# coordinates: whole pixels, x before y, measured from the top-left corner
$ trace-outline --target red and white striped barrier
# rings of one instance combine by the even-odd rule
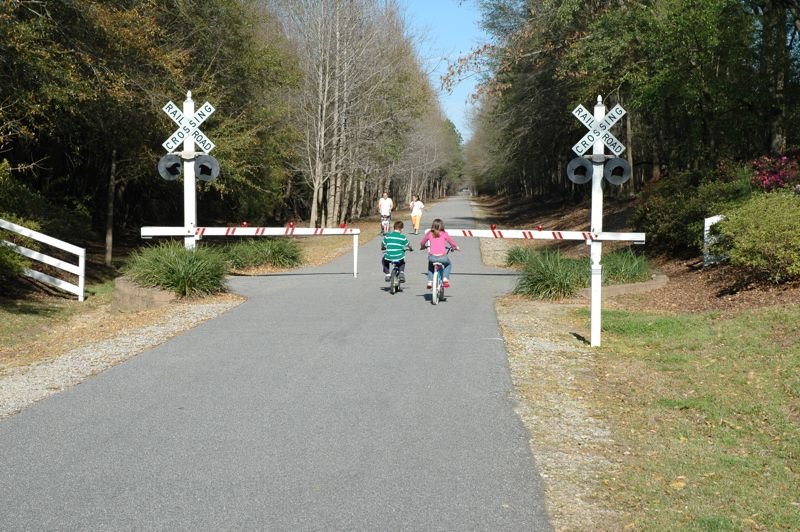
[[[360,229],[354,228],[299,228],[291,225],[286,227],[251,227],[247,226],[231,227],[198,227],[195,231],[195,235],[201,238],[207,236],[315,236],[350,236],[360,234]]]
[[[235,236],[239,237],[286,236],[353,236],[353,275],[357,278],[358,242],[361,229],[344,227],[332,228],[304,228],[296,227],[293,223],[285,227],[251,227],[247,226],[225,227],[200,227],[192,228],[155,226],[141,227],[141,237],[146,239],[155,237],[178,236],[189,237],[194,236],[195,240],[199,240],[205,237],[230,237]]]
[[[597,241],[631,241],[635,243],[645,243],[645,233],[602,232],[598,233],[577,231],[557,231],[506,229],[491,228],[493,229],[445,229],[451,237],[463,237],[507,239],[546,240],[580,240],[588,242]]]

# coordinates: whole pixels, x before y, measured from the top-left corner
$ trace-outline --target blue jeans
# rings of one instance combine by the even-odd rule
[[[434,268],[432,263],[437,262],[442,263],[443,269],[442,277],[449,280],[452,264],[450,260],[448,255],[428,255],[428,270],[427,277],[428,281],[432,281]]]
[[[383,271],[387,276],[390,272],[391,262],[384,258],[382,258]],[[404,273],[405,265],[405,259],[401,259],[398,263],[399,271]]]

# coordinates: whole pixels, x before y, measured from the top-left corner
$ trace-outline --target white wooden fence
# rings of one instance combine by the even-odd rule
[[[26,268],[23,273],[27,276],[49,285],[77,295],[80,302],[84,301],[85,276],[85,249],[73,245],[52,237],[10,222],[0,219],[0,228],[10,231],[76,255],[78,264],[67,262],[13,243],[5,240],[0,240],[0,245],[7,245],[23,256],[46,264],[78,276],[78,285],[71,283],[36,270]]]

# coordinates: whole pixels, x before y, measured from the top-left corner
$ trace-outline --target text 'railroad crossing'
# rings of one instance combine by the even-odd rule
[[[614,155],[619,156],[625,151],[625,147],[614,135],[610,133],[610,128],[625,114],[625,110],[618,104],[608,112],[602,120],[596,120],[591,112],[588,111],[584,106],[579,104],[571,113],[590,130],[590,131],[575,144],[572,149],[577,155],[581,156],[592,147],[597,140],[601,140],[609,149]]]
[[[170,153],[174,152],[179,145],[188,139],[192,139],[196,145],[200,147],[203,152],[208,153],[214,149],[215,145],[198,127],[216,110],[207,100],[191,117],[187,118],[178,106],[170,101],[161,109],[180,127],[161,145]]]

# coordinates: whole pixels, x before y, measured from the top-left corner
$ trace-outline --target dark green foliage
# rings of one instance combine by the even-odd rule
[[[667,177],[650,185],[643,194],[634,216],[633,222],[638,229],[647,233],[647,252],[668,252],[680,254],[697,254],[702,249],[704,218],[719,214],[731,205],[743,201],[751,194],[750,173],[740,168],[729,174],[722,175],[706,173],[686,172]]]
[[[294,240],[283,239],[249,240],[224,246],[221,250],[227,263],[234,269],[244,269],[250,267],[266,265],[283,268],[296,266],[302,263],[301,251]]]
[[[211,247],[201,246],[193,250],[186,250],[182,242],[172,241],[134,252],[129,258],[125,268],[125,273],[138,284],[149,287],[156,287],[176,293],[180,297],[186,297],[216,293],[225,291],[225,278],[226,274],[225,259],[220,251]]]
[[[52,202],[41,193],[34,190],[12,175],[7,161],[3,160],[0,164],[0,213],[0,217],[34,230],[43,232],[51,236],[76,244],[91,236],[91,223],[90,214],[85,207],[73,204]],[[12,220],[13,216],[22,217],[17,221]]]
[[[16,253],[10,248],[0,242],[0,282],[7,282],[16,277],[22,274],[23,268],[27,267],[26,259],[20,255]],[[3,239],[2,231],[0,233],[0,239]]]
[[[89,226],[102,231],[106,226],[109,178],[113,167],[116,185],[114,216],[116,229],[135,230],[142,224],[173,224],[181,217],[181,183],[167,183],[157,178],[155,167],[163,150],[160,144],[177,127],[160,109],[170,99],[180,106],[190,88],[197,106],[208,99],[218,110],[201,128],[218,145],[214,152],[222,166],[222,175],[214,183],[199,185],[200,216],[248,219],[258,224],[271,216],[283,198],[281,187],[286,178],[293,128],[286,118],[286,99],[279,93],[298,81],[289,50],[272,16],[257,3],[234,0],[190,3],[75,0],[71,2],[46,2],[34,9],[29,2],[0,2],[0,101],[14,104],[0,106],[0,152],[11,162],[16,180],[37,196],[38,207],[20,213],[41,221],[45,232],[73,241],[54,229],[65,228],[84,237]]]
[[[726,218],[715,225],[714,230],[720,235],[719,242],[712,252],[728,256],[731,264],[741,269],[746,279],[779,283],[800,279],[800,196],[790,192],[775,192],[764,194],[755,194],[747,202],[725,213]]]
[[[0,281],[7,281],[22,274],[23,270],[31,266],[31,261],[27,258],[19,254],[6,244],[3,241],[37,251],[40,249],[37,241],[22,236],[16,233],[0,229]],[[18,217],[13,214],[4,212],[0,209],[0,218],[4,220],[27,228],[38,232],[40,228],[36,222]]]

